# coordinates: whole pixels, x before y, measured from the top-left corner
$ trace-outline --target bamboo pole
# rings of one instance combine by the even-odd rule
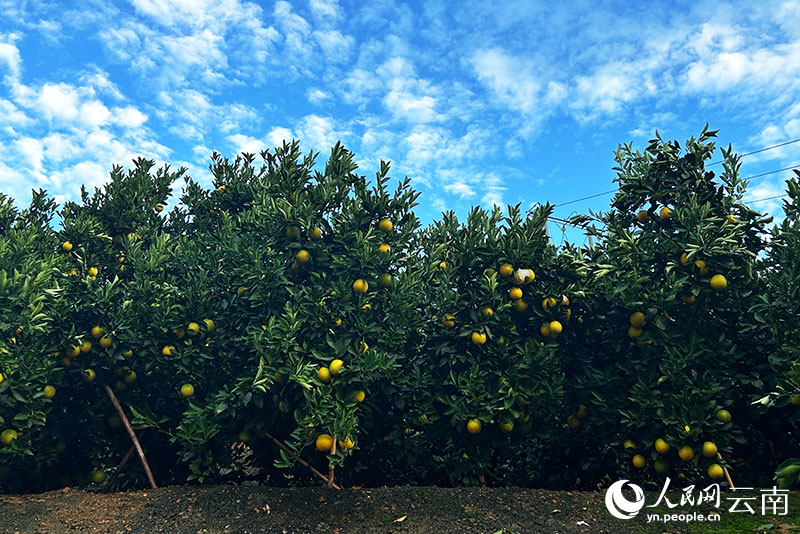
[[[328,487],[334,487],[334,471],[335,467],[332,463],[329,465],[328,476]],[[333,436],[330,454],[335,456],[336,452],[337,437]]]
[[[296,461],[302,465],[307,468],[318,477],[323,480],[327,482],[328,478],[322,473],[318,470],[312,466],[301,457],[297,454]],[[266,437],[272,441],[280,448],[286,452],[291,455],[295,455],[295,452],[290,449],[274,437],[268,432],[265,432]],[[334,484],[332,487],[335,489],[341,489],[340,487]]]
[[[132,444],[124,456],[121,462],[119,463],[111,477],[103,490],[103,493],[107,493],[110,489],[114,481],[136,448]]]
[[[733,483],[728,470],[727,467],[723,466],[723,471],[726,479],[729,484],[731,491],[735,493],[736,489]],[[721,455],[718,451],[717,453],[717,457],[720,461],[724,461]]]
[[[120,404],[112,390],[107,384],[104,384],[104,388],[112,403],[117,411],[138,455],[143,467],[148,480],[152,489],[157,489],[157,486],[143,451],[134,431],[129,422]]]

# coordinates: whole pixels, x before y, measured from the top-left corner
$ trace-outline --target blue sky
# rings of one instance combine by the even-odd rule
[[[394,177],[409,176],[422,194],[417,212],[426,223],[448,208],[463,216],[471,205],[557,203],[612,189],[613,150],[623,141],[644,148],[656,128],[668,139],[697,135],[706,122],[720,131],[719,143],[746,152],[800,137],[800,1],[658,3],[574,1],[553,9],[552,2],[503,2],[498,6],[482,1],[403,3],[390,0],[273,2],[170,0],[51,2],[0,0],[0,190],[26,204],[31,188],[45,188],[59,199],[77,199],[80,185],[100,186],[114,163],[126,166],[138,155],[186,168],[200,183],[211,184],[207,166],[212,149],[230,157],[241,151],[256,152],[296,137],[304,150],[318,150],[322,162],[337,139],[355,153],[363,174],[373,176],[381,158],[392,162]],[[800,142],[743,159],[744,177],[800,163]],[[751,187],[751,200],[782,194],[786,172],[758,178]],[[556,216],[607,208],[610,195],[556,208]],[[755,205],[780,216],[780,200]],[[555,223],[550,230],[556,243],[563,237]],[[581,234],[567,236],[581,243]]]

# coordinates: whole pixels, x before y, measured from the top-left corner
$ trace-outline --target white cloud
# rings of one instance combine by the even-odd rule
[[[329,95],[323,91],[317,88],[309,88],[306,94],[308,101],[314,104],[318,104],[325,100],[329,98]]]
[[[73,86],[63,83],[56,84],[46,83],[40,90],[37,102],[45,117],[49,119],[73,120],[77,118],[79,114],[78,105],[78,95]]]
[[[21,62],[20,57],[19,50],[14,43],[19,37],[15,34],[7,35],[0,34],[0,65],[4,64],[7,71],[4,77],[5,83],[10,85],[20,78],[20,66]]]
[[[113,108],[113,122],[117,125],[126,128],[138,128],[148,120],[147,116],[133,106],[125,106],[124,108],[118,107]]]
[[[14,147],[22,157],[23,162],[36,174],[41,174],[44,154],[43,146],[40,140],[29,137],[18,138],[14,143]]]
[[[289,129],[282,127],[275,127],[267,134],[268,148],[272,149],[275,147],[282,146],[284,142],[290,142],[294,139],[294,135]]]
[[[240,134],[229,135],[227,139],[236,147],[235,150],[237,154],[244,153],[258,154],[267,147],[264,146],[264,142],[252,137]]]
[[[340,7],[337,0],[309,0],[309,6],[314,17],[318,22],[327,23],[332,23],[341,17]]]
[[[0,98],[0,114],[3,118],[3,122],[7,124],[20,125],[28,125],[33,121],[11,101]]]
[[[346,63],[349,59],[350,55],[350,51],[354,43],[353,37],[342,35],[339,31],[333,30],[329,31],[315,31],[313,34],[328,61],[339,63]]]
[[[298,137],[303,145],[322,153],[328,153],[338,140],[346,143],[350,136],[350,132],[340,129],[335,126],[335,121],[330,117],[322,117],[312,114],[302,118],[299,122],[296,129],[298,133]]]
[[[428,96],[416,96],[408,92],[401,89],[392,89],[384,99],[384,103],[394,116],[406,119],[415,123],[421,123],[430,122],[436,120],[437,116],[435,109],[437,101],[435,98]]]
[[[454,194],[458,196],[463,199],[466,198],[474,197],[476,194],[472,187],[466,183],[459,181],[454,182],[450,183],[444,185],[444,189],[449,193]]]
[[[487,50],[480,50],[473,55],[471,61],[479,80],[485,83],[498,99],[502,103],[512,109],[526,113],[530,113],[538,107],[539,93],[541,86],[540,81],[529,72],[529,68],[519,60],[508,55],[500,49],[495,48]]]
[[[94,100],[83,103],[80,108],[79,115],[79,120],[84,124],[91,127],[105,125],[111,116],[111,113],[106,106],[97,100]]]

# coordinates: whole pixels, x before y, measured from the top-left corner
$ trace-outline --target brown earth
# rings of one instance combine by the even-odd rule
[[[699,525],[648,525],[642,516],[628,521],[614,520],[605,509],[603,492],[563,492],[517,488],[453,488],[407,487],[334,490],[326,488],[275,488],[253,485],[235,486],[175,486],[143,491],[103,494],[68,488],[41,494],[0,496],[0,532],[9,534],[122,533],[216,534],[303,533],[363,534],[368,533],[479,533],[496,534],[551,533],[703,532]],[[726,521],[715,526],[714,532],[789,532],[798,526],[775,521],[767,528],[771,518],[758,516],[760,522],[734,525]],[[799,505],[798,495],[792,495],[792,505]]]

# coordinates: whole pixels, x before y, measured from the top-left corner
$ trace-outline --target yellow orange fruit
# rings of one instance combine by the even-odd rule
[[[512,265],[511,265],[507,263],[500,266],[499,272],[501,276],[506,277],[511,276],[514,270]]]
[[[644,223],[648,222],[651,220],[649,215],[647,211],[645,210],[640,210],[637,214],[636,218],[637,218],[638,222],[643,224]]]
[[[529,306],[527,302],[523,299],[519,299],[514,302],[514,307],[515,311],[520,313],[525,312],[528,308]]]
[[[683,295],[681,298],[684,303],[688,304],[692,304],[696,302],[696,297],[693,293],[688,295]]]
[[[551,321],[548,325],[550,333],[552,336],[556,336],[560,334],[561,333],[563,329],[562,324],[558,321],[553,320],[555,321]]]
[[[666,207],[661,208],[660,212],[659,213],[659,217],[663,220],[667,220],[671,218],[672,218],[672,210],[668,207],[664,206]]]
[[[707,457],[713,457],[717,455],[718,449],[716,445],[713,442],[707,441],[702,444],[702,454]]]
[[[632,339],[638,338],[643,333],[642,329],[631,326],[628,330],[628,336]]]
[[[100,346],[104,348],[109,348],[112,344],[112,339],[111,337],[106,335],[106,336],[101,337],[99,341]]]
[[[329,370],[331,374],[336,375],[340,372],[344,365],[344,362],[340,359],[335,359],[330,363],[329,368]]]
[[[90,351],[92,347],[92,342],[88,340],[85,340],[81,345],[80,349],[81,353],[86,353]]]
[[[103,332],[102,328],[98,326],[94,326],[91,330],[91,334],[94,338],[98,338],[98,340],[101,336],[102,338]]]
[[[393,228],[393,224],[392,221],[387,218],[386,218],[379,220],[378,226],[380,230],[386,233],[390,232]]]
[[[466,425],[467,431],[471,434],[477,434],[481,432],[482,426],[481,422],[477,419],[473,418],[468,421]]]
[[[215,324],[213,320],[208,318],[202,320],[205,324],[207,332],[213,332],[215,329]]]
[[[379,278],[379,283],[382,287],[386,288],[390,288],[392,286],[393,280],[391,275],[387,273],[383,273]]]
[[[167,345],[162,348],[161,354],[164,356],[169,356],[173,355],[176,349],[173,345]]]
[[[303,249],[299,251],[298,251],[296,255],[296,259],[299,263],[304,264],[309,262],[311,258],[310,254],[307,250]]]
[[[542,304],[542,306],[543,310],[547,310],[551,308],[554,308],[557,304],[557,303],[556,299],[552,297],[550,297],[543,299]]]
[[[353,395],[353,400],[354,398],[355,402],[360,403],[364,401],[365,399],[365,392],[360,390],[356,391]]]
[[[77,356],[80,354],[81,350],[81,346],[79,345],[71,345],[70,347],[65,353],[67,356],[72,358]]]
[[[513,287],[508,291],[509,297],[513,300],[517,300],[523,297],[523,293],[521,289],[517,287]]]
[[[624,441],[623,446],[624,449],[635,449],[636,447],[635,442],[629,439]]]
[[[502,422],[502,421],[498,423],[498,425],[499,430],[503,433],[509,433],[513,430],[514,426],[514,424],[510,422]]]
[[[300,231],[298,227],[296,226],[289,226],[286,230],[285,234],[287,238],[292,239],[296,239],[299,235]]]
[[[710,465],[707,470],[707,473],[711,479],[718,479],[724,477],[724,472],[723,468],[719,465],[715,463]]]
[[[662,438],[658,438],[655,442],[654,446],[656,451],[660,454],[666,454],[670,449],[670,445]]]
[[[323,433],[319,435],[316,439],[315,444],[317,450],[321,452],[328,452],[331,450],[333,443],[333,438],[328,434]]]
[[[93,381],[96,377],[96,373],[93,369],[89,368],[86,368],[82,373],[83,377],[82,375],[84,381],[89,382]]]
[[[69,241],[64,241],[66,242],[62,243],[62,249],[67,252],[70,252],[73,248],[73,246],[71,242]]]
[[[688,256],[686,252],[685,252],[681,254],[680,259],[680,263],[685,266],[688,265],[689,261]]]
[[[719,409],[715,415],[718,420],[722,422],[727,423],[731,421],[731,415],[729,411],[725,409]]]
[[[694,457],[694,452],[691,446],[685,445],[679,449],[678,454],[680,458],[684,461],[691,461]]]
[[[186,383],[181,386],[180,391],[181,396],[185,397],[189,397],[193,396],[194,392],[194,387],[192,384]]]
[[[321,367],[318,371],[317,375],[320,380],[325,383],[329,382],[330,380],[330,375],[331,377],[330,370],[326,367]]]
[[[379,247],[379,252],[382,253],[389,253],[391,249],[390,245],[386,244],[387,243],[382,243]]]
[[[317,227],[313,227],[309,234],[309,237],[314,240],[318,240],[322,238],[322,232],[321,228]]]
[[[720,274],[715,274],[717,275],[712,276],[709,283],[714,290],[719,291],[725,290],[727,286],[727,282],[726,277]]]
[[[19,438],[19,435],[17,431],[13,429],[5,429],[0,435],[0,440],[3,444],[8,445],[14,440]]]
[[[56,395],[56,390],[54,386],[50,385],[46,385],[43,389],[43,393],[45,398],[52,398]]]
[[[637,312],[632,313],[629,319],[631,326],[638,328],[640,328],[644,326],[646,322],[646,318],[643,312]]]
[[[471,337],[472,342],[477,345],[483,345],[486,341],[486,334],[479,332],[472,332]]]
[[[366,293],[368,289],[368,283],[362,279],[358,279],[354,281],[352,287],[354,292],[360,294]]]
[[[485,316],[489,317],[493,316],[493,312],[494,313],[491,307],[486,306],[481,309],[481,313]]]
[[[447,327],[454,327],[455,325],[455,321],[454,323],[455,316],[450,314],[446,314],[442,319],[442,324]]]
[[[643,455],[639,454],[636,454],[632,459],[632,463],[636,468],[640,469],[645,467],[646,463],[646,461]]]
[[[98,270],[96,267],[90,267],[88,271],[89,275],[89,276],[93,277],[97,276],[99,271]]]

